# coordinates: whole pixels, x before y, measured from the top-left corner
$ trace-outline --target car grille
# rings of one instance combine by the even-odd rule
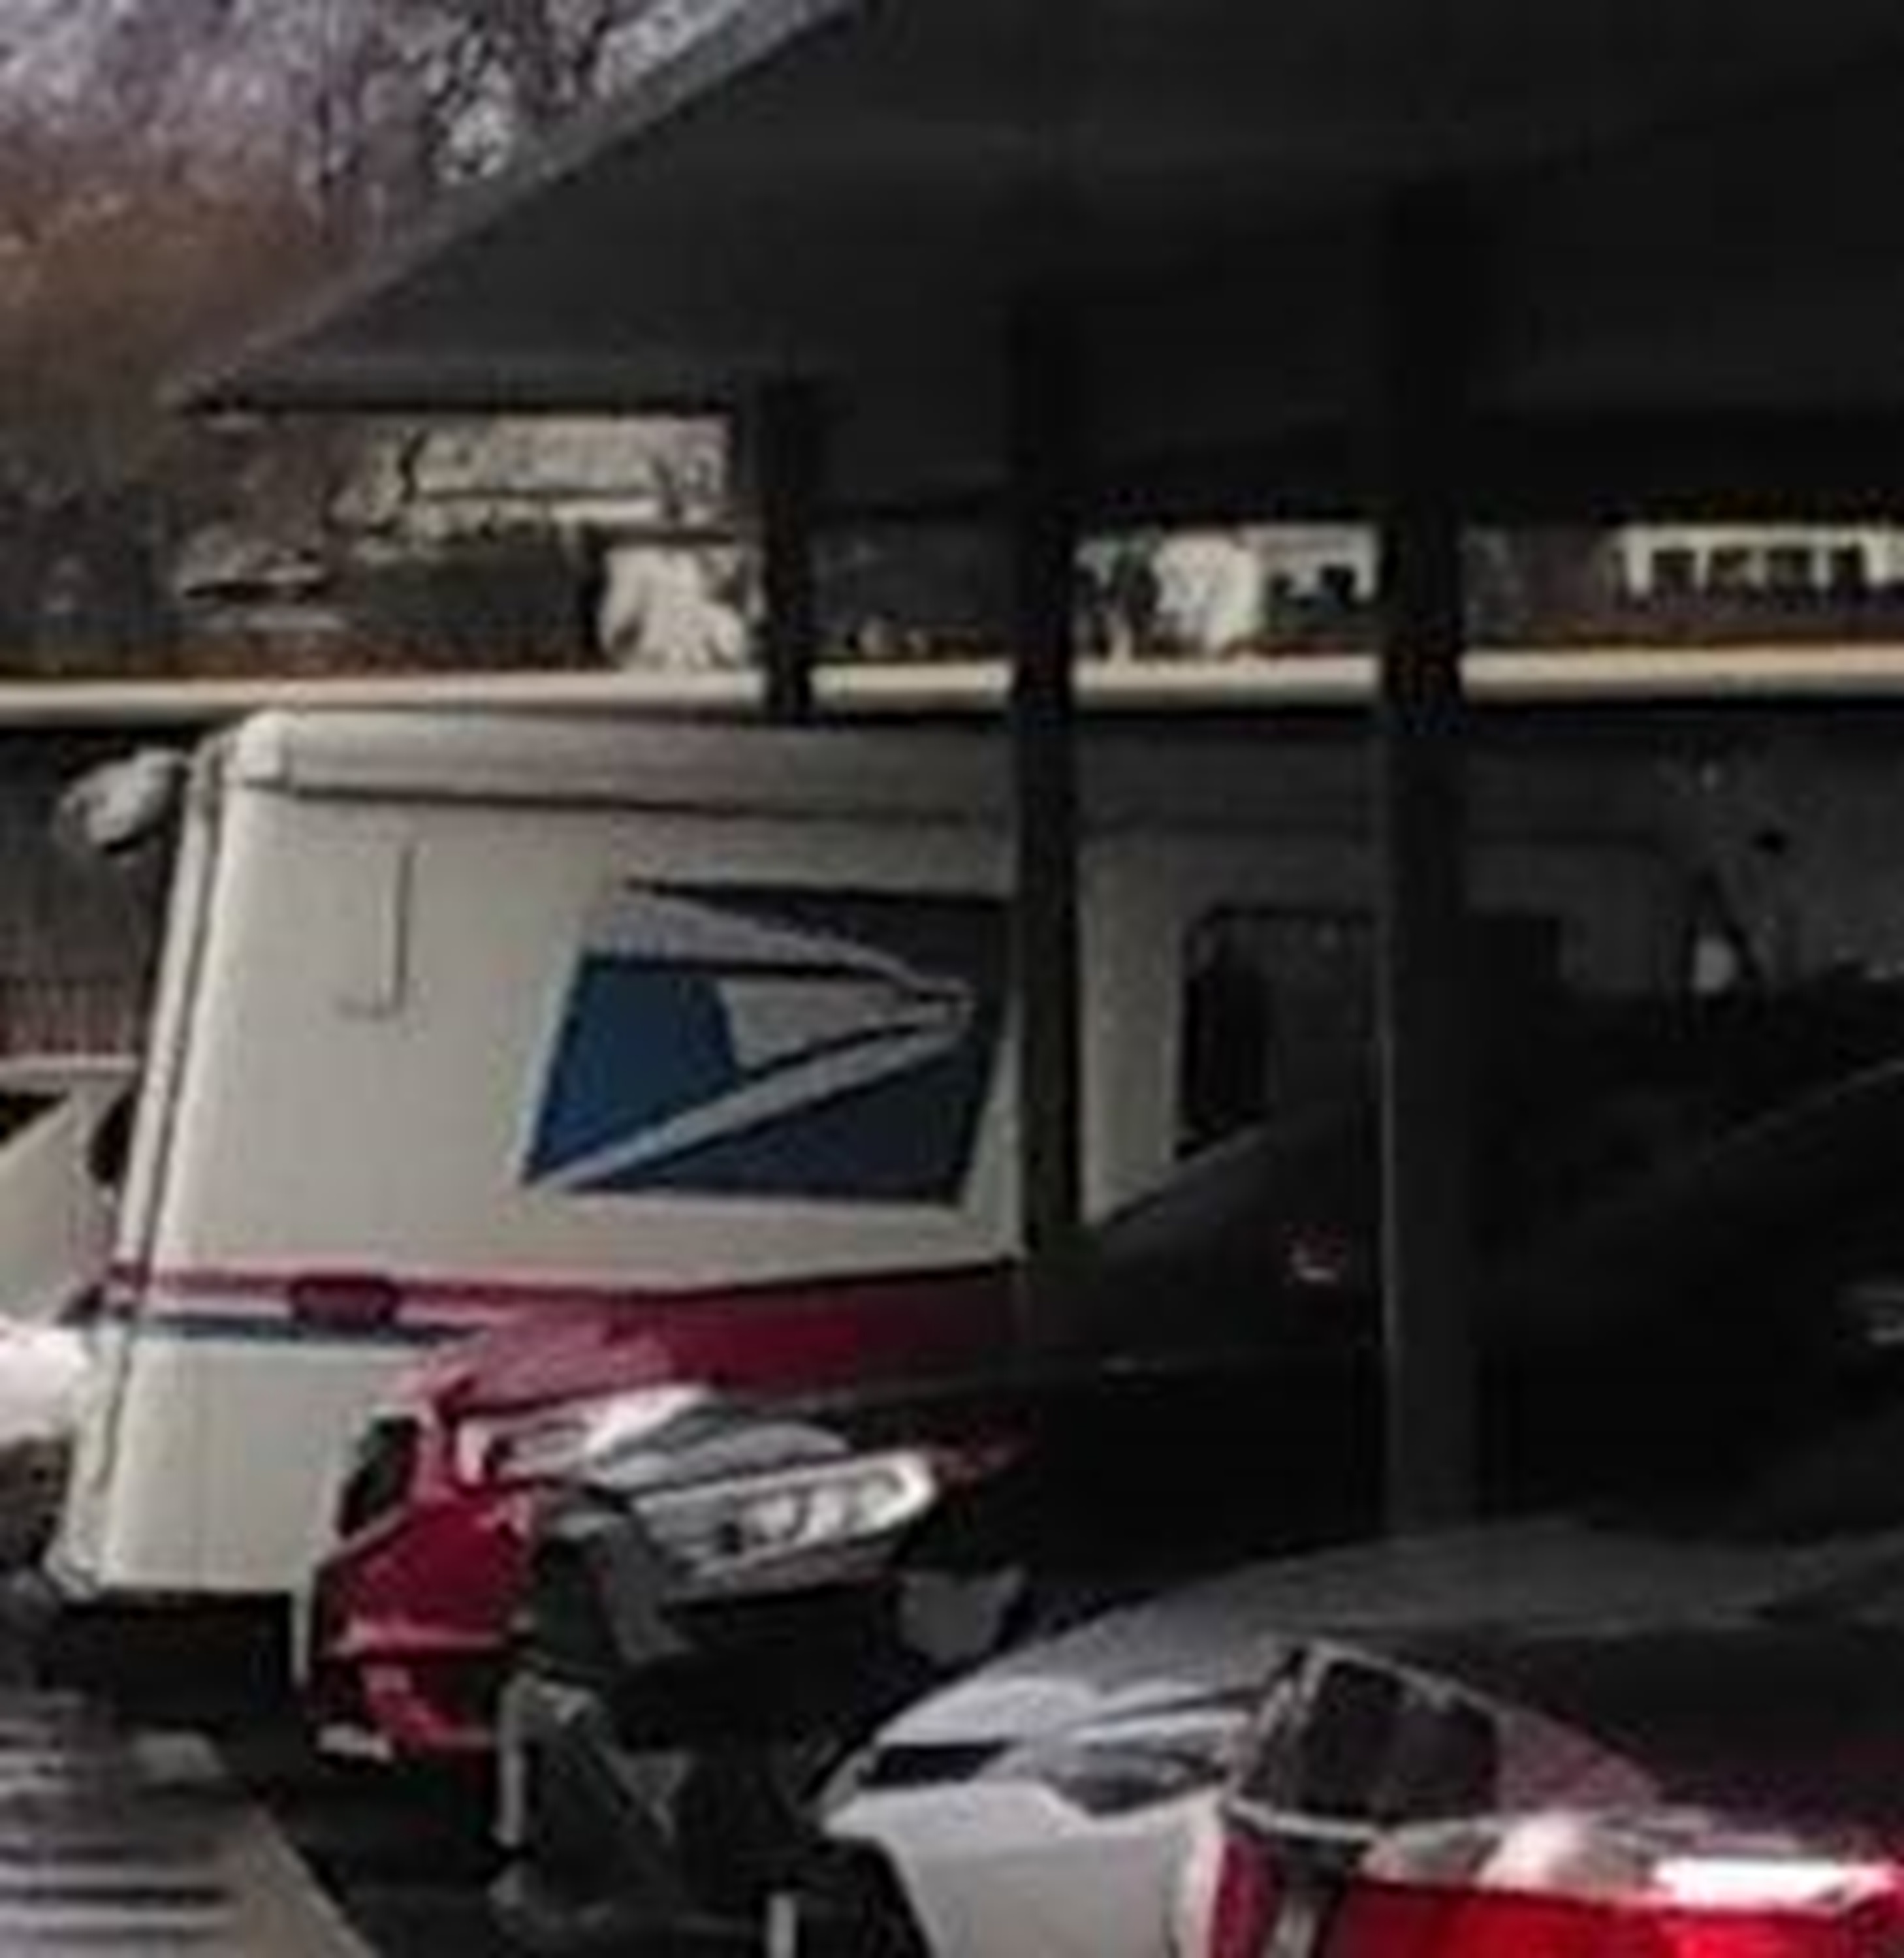
[[[420,1432],[415,1420],[405,1417],[385,1416],[376,1419],[363,1432],[353,1453],[337,1504],[337,1526],[339,1535],[347,1538],[357,1535],[401,1507],[407,1497],[414,1480],[420,1448]]]

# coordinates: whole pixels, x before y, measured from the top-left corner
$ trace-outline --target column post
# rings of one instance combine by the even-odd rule
[[[1042,1344],[1075,1253],[1082,1211],[1082,1060],[1074,625],[1081,404],[1075,339],[1062,312],[1027,306],[1012,322],[1007,356],[1012,627],[1009,717],[1015,870],[1011,932],[1018,1038],[1019,1180],[1024,1253],[1021,1324],[1028,1348]]]
[[[761,654],[767,717],[776,721],[798,722],[810,718],[813,710],[813,674],[820,651],[815,532],[823,459],[823,428],[817,391],[804,382],[784,380],[763,387],[754,402],[748,437],[761,569],[762,614]]]
[[[1461,477],[1472,265],[1463,214],[1452,195],[1427,192],[1405,198],[1390,214],[1383,246],[1379,490],[1382,616],[1375,748],[1380,903],[1379,955],[1386,1377],[1386,1483],[1389,1526],[1398,1531],[1441,1526],[1471,1515],[1475,1498],[1477,1383],[1471,1231],[1470,936],[1466,902],[1466,711],[1462,666],[1465,623]]]

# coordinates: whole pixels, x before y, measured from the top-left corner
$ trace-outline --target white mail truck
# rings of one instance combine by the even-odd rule
[[[1017,1244],[1006,754],[983,725],[785,729],[525,712],[307,711],[262,714],[205,745],[179,778],[175,884],[95,1370],[52,1568],[67,1592],[104,1601],[234,1599],[288,1593],[323,1538],[338,1455],[392,1372],[423,1348],[516,1316],[610,1301],[632,1314],[725,1286],[987,1266]],[[1085,737],[1082,867],[1085,1181],[1094,1212],[1136,1194],[1210,1134],[1345,1088],[1367,1053],[1371,934],[1365,762],[1358,743],[1106,724]],[[1684,882],[1671,848],[1600,765],[1513,771],[1480,782],[1475,879],[1485,908],[1536,923],[1570,986],[1635,993],[1669,984],[1684,951]],[[150,767],[121,797],[93,799],[122,841],[166,779]]]

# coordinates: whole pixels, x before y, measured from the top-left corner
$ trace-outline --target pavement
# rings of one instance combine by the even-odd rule
[[[106,1953],[201,1954],[206,1958],[374,1958],[374,1952],[310,1871],[265,1811],[227,1771],[217,1750],[199,1735],[125,1733],[93,1706],[72,1696],[17,1690],[0,1695],[0,1950],[11,1958],[55,1958]]]
[[[487,1886],[494,1869],[486,1791],[474,1779],[452,1780],[366,1767],[341,1766],[315,1759],[293,1736],[265,1732],[227,1739],[223,1758],[285,1846],[375,1958],[521,1958],[496,1928],[488,1907]]]
[[[176,1643],[123,1642],[125,1628],[61,1627],[36,1579],[0,1575],[0,1958],[91,1958],[122,1953],[150,1958],[505,1958],[512,1950],[492,1924],[485,1893],[491,1868],[486,1791],[474,1781],[417,1780],[388,1773],[341,1769],[313,1756],[281,1700],[268,1694],[237,1646],[195,1633],[182,1682]]]

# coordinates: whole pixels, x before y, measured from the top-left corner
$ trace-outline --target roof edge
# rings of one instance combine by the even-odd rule
[[[210,413],[309,405],[309,383],[300,382],[294,359],[298,346],[389,291],[432,258],[483,233],[544,191],[572,176],[607,151],[645,134],[817,31],[864,11],[872,0],[730,0],[724,14],[594,107],[578,112],[496,174],[444,196],[369,257],[327,280],[224,352],[185,367],[163,390],[166,406],[187,412]],[[703,413],[719,405],[676,404],[654,412]],[[280,379],[273,378],[273,364],[290,357]]]

